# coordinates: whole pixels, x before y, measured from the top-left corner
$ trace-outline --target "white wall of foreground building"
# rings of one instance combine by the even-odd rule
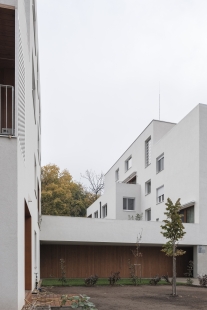
[[[41,192],[40,181],[40,169],[41,165],[40,144],[41,139],[40,120],[40,103],[38,61],[38,49],[37,28],[36,31],[36,43],[35,41],[33,24],[32,1],[15,0],[0,0],[0,7],[14,6],[15,18],[15,124],[15,133],[13,137],[6,136],[2,136],[0,131],[0,238],[0,272],[1,276],[0,287],[1,294],[0,303],[0,309],[9,310],[21,310],[24,303],[25,293],[25,203],[27,204],[29,212],[31,216],[31,259],[28,271],[31,275],[31,289],[35,288],[35,272],[40,273],[39,252],[39,245],[38,204],[40,214],[40,196],[38,202],[38,182],[39,184],[39,192]],[[34,71],[34,80],[32,78]],[[33,96],[36,98],[33,102]]]
[[[18,263],[17,254],[18,250],[17,241],[17,231],[18,227],[17,220],[17,162],[16,158],[17,150],[17,139],[15,138],[10,139],[6,138],[1,138],[0,143],[0,217],[0,272],[1,276],[0,287],[1,294],[0,303],[0,309],[7,309],[7,303],[12,299],[17,306],[18,298],[17,293],[18,281]],[[11,299],[11,291],[15,293]]]

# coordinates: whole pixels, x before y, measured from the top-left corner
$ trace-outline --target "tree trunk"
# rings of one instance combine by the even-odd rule
[[[172,288],[172,295],[174,296],[178,295],[176,293],[176,255],[175,257],[176,251],[176,246],[174,241],[173,246],[173,273]]]

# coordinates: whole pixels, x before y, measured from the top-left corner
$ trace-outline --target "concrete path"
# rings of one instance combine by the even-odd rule
[[[186,283],[186,278],[176,278],[176,280],[177,282]],[[197,285],[200,286],[199,283],[198,279],[196,278],[192,278],[193,282],[193,285]]]

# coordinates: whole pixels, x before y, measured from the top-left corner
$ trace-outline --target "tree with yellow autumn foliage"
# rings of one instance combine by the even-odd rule
[[[86,215],[86,211],[87,207],[91,205],[96,199],[95,195],[87,191],[82,184],[74,182],[71,175],[67,169],[60,171],[60,169],[57,165],[53,164],[49,164],[41,168],[41,178],[42,190],[41,194],[42,214],[47,215],[76,216],[83,217]]]

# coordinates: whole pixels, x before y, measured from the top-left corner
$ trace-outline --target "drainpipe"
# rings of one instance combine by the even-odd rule
[[[101,217],[101,201],[100,203],[100,219]]]

